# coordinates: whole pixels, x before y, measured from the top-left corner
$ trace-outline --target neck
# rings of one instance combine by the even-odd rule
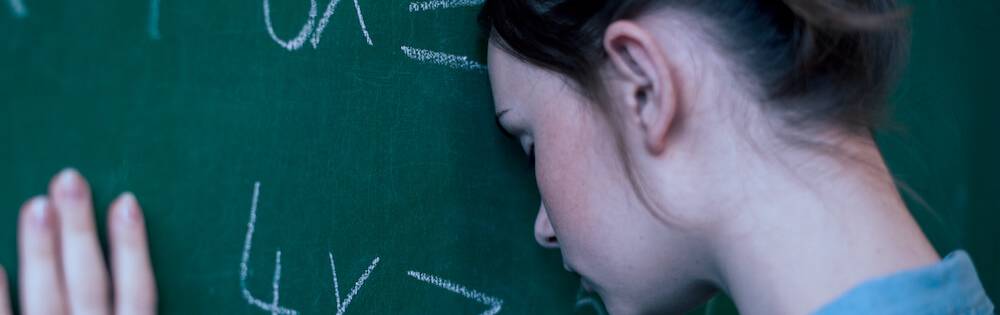
[[[721,225],[711,246],[717,263],[718,286],[729,293],[743,314],[805,314],[816,310],[853,287],[869,279],[898,271],[935,263],[940,259],[906,208],[900,197],[878,150],[868,135],[860,141],[848,140],[838,145],[838,152],[847,152],[850,158],[818,158],[798,159],[794,156],[783,157],[780,162],[760,160],[757,167],[741,169],[754,173],[755,183],[744,183],[749,189],[737,208],[741,214]]]

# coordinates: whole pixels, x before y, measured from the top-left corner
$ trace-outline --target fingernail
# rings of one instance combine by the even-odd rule
[[[118,215],[122,221],[132,223],[137,222],[141,220],[141,214],[139,213],[137,200],[133,194],[129,192],[124,192],[119,198],[118,208],[119,206]]]
[[[32,218],[36,225],[41,226],[47,226],[49,221],[50,212],[47,203],[47,199],[43,197],[35,197],[30,201],[29,206]]]
[[[74,199],[82,199],[84,196],[84,191],[82,183],[82,178],[79,172],[72,168],[66,168],[57,175],[55,182],[56,193],[63,197]]]

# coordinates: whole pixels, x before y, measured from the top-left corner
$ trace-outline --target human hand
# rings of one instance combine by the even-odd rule
[[[156,290],[149,256],[143,215],[135,197],[129,193],[124,193],[113,202],[108,212],[107,224],[110,250],[111,270],[110,280],[96,232],[90,187],[76,170],[68,169],[61,172],[50,182],[48,195],[33,198],[22,205],[18,227],[19,283],[20,306],[22,313],[27,315],[44,314],[126,314],[151,315],[156,313]],[[10,297],[5,274],[0,267],[0,315],[11,315]],[[109,295],[109,284],[113,289],[113,299]]]

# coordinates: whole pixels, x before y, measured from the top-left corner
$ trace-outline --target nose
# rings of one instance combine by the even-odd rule
[[[539,245],[545,248],[552,249],[559,248],[559,244],[553,228],[551,224],[544,204],[541,204],[536,219],[534,229],[535,238]]]

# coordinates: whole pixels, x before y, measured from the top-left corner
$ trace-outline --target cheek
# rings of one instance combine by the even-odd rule
[[[580,123],[577,115],[539,115],[540,118],[534,129],[536,178],[542,196],[554,225],[558,225],[556,232],[578,226],[587,221],[588,196],[590,192],[587,185],[590,181],[587,166],[585,144],[589,141],[584,134],[589,133],[588,128]]]
[[[594,124],[589,113],[564,109],[559,113],[548,116],[539,115],[548,119],[534,126],[537,182],[550,219],[559,239],[564,256],[571,260],[589,260],[612,255],[611,248],[601,245],[615,238],[609,234],[615,231],[617,224],[613,209],[621,208],[623,201],[614,192],[621,182],[615,180],[609,165],[614,165],[610,158],[614,156],[607,148],[605,137],[598,125]]]
[[[535,169],[537,183],[544,202],[551,218],[558,231],[572,228],[586,222],[588,218],[586,210],[590,207],[587,202],[589,193],[588,184],[589,180],[582,150],[578,144],[580,140],[575,137],[578,133],[564,129],[553,129],[555,130],[537,132],[535,140]],[[565,237],[560,234],[560,239]]]
[[[631,185],[624,173],[612,131],[597,113],[574,113],[565,109],[561,115],[539,116],[551,118],[534,125],[537,182],[551,223],[556,233],[565,262],[582,275],[607,302],[634,303],[655,291],[651,275],[662,274],[660,269],[667,265],[658,263],[664,260],[652,256],[664,252],[663,245],[655,235],[660,235],[659,227],[647,214],[634,197]]]

